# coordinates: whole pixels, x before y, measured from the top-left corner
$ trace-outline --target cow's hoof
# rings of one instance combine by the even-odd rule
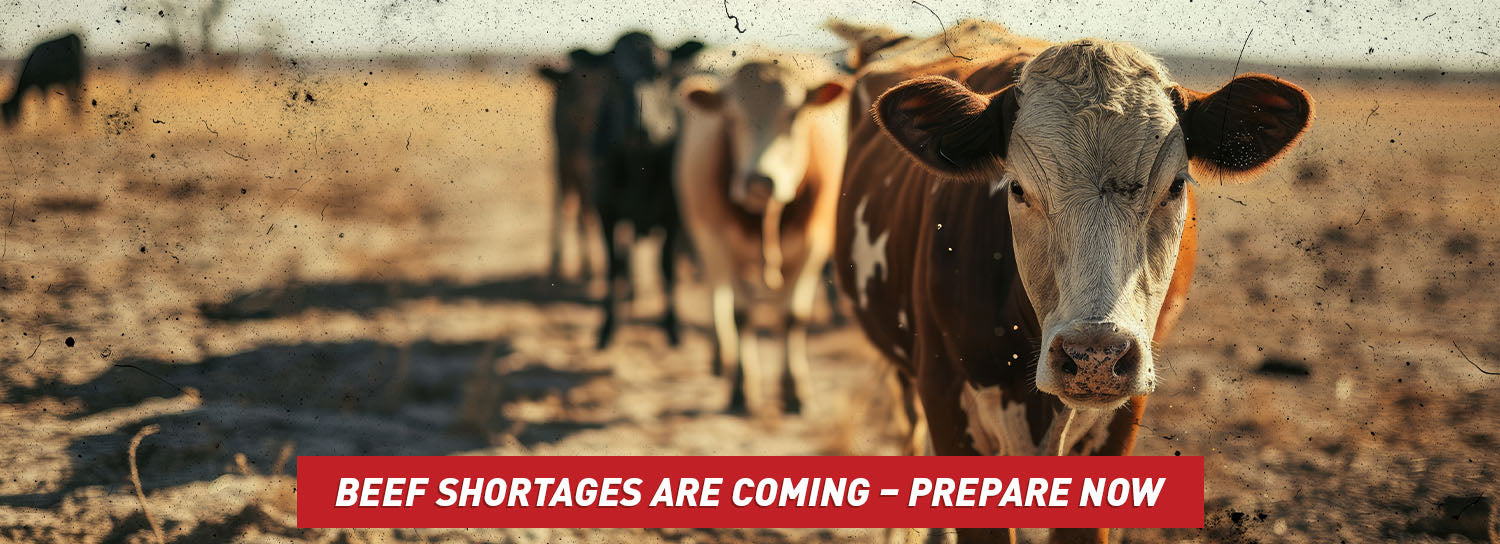
[[[725,411],[726,414],[744,416],[750,413],[746,400],[742,395],[736,394],[731,399]]]
[[[785,413],[793,415],[801,415],[803,412],[803,404],[797,396],[792,394],[784,395],[783,404]]]
[[[666,335],[667,341],[670,346],[675,347],[680,345],[680,333],[678,323],[675,316],[669,316],[662,322],[662,327]]]
[[[607,324],[606,326],[600,329],[596,344],[596,350],[604,350],[611,343],[613,334],[613,326]]]

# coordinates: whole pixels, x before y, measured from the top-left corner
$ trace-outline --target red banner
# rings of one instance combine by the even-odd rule
[[[306,457],[298,457],[298,527],[439,528],[478,527],[542,528],[547,527],[628,528],[658,527],[741,528],[1030,527],[1203,527],[1203,457],[609,457],[518,457],[442,456],[420,457]]]

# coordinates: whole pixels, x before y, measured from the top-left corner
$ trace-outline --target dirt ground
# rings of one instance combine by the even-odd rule
[[[677,297],[689,331],[675,350],[650,323],[663,304],[645,252],[631,320],[606,352],[591,348],[601,284],[553,284],[543,277],[552,188],[547,92],[537,78],[505,69],[397,69],[366,67],[191,71],[145,78],[125,71],[93,73],[88,104],[73,118],[58,101],[34,106],[0,143],[0,471],[0,542],[149,542],[151,534],[130,482],[127,444],[142,426],[160,426],[139,445],[139,471],[151,510],[171,542],[880,541],[879,530],[304,530],[295,528],[294,455],[896,454],[899,450],[881,363],[857,330],[824,317],[812,340],[816,397],[806,417],[748,419],[721,414],[729,384],[710,375],[706,292],[690,280]],[[1231,186],[1200,179],[1202,254],[1188,313],[1163,349],[1163,385],[1151,400],[1138,455],[1204,455],[1207,474],[1205,530],[1127,530],[1126,542],[1492,542],[1500,516],[1500,378],[1475,369],[1500,370],[1499,191],[1491,174],[1500,164],[1500,86],[1454,79],[1434,82],[1304,80],[1320,104],[1315,129],[1290,159],[1255,183]],[[1202,89],[1226,74],[1183,77]]]

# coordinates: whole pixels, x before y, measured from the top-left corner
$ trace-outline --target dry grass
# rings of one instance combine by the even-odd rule
[[[137,461],[137,450],[142,440],[147,436],[154,434],[160,430],[160,426],[152,424],[142,427],[131,439],[128,451],[128,455],[130,471],[130,479],[140,504],[142,513],[146,519],[158,544],[164,544],[165,540],[160,526],[150,511],[140,477]],[[243,465],[243,456],[236,457]]]

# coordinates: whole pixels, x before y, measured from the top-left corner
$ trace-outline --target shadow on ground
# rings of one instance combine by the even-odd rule
[[[586,295],[583,285],[555,281],[542,277],[515,277],[472,283],[461,283],[443,279],[419,282],[408,280],[293,283],[285,286],[259,289],[237,294],[222,302],[206,302],[198,306],[204,318],[219,321],[234,321],[275,318],[314,309],[352,312],[364,316],[382,308],[394,306],[404,301],[431,298],[450,303],[463,300],[531,302],[537,304],[562,303],[595,303],[594,299]]]
[[[134,432],[146,424],[159,424],[162,432],[144,441],[138,452],[147,490],[213,479],[226,473],[226,460],[240,452],[260,467],[269,467],[285,444],[295,444],[297,455],[443,455],[487,447],[493,434],[514,427],[513,439],[524,446],[559,440],[573,433],[604,426],[610,422],[569,420],[566,411],[546,422],[517,425],[500,415],[505,404],[551,398],[567,399],[572,390],[609,377],[611,370],[560,370],[536,364],[505,363],[513,351],[508,340],[457,343],[419,342],[405,347],[369,341],[264,346],[241,353],[186,364],[138,359],[122,361],[83,384],[50,383],[6,390],[5,403],[56,403],[68,413],[59,432],[71,436],[65,451],[71,468],[60,483],[46,492],[0,496],[0,505],[54,508],[68,492],[84,486],[127,486],[129,470],[124,453]]]

